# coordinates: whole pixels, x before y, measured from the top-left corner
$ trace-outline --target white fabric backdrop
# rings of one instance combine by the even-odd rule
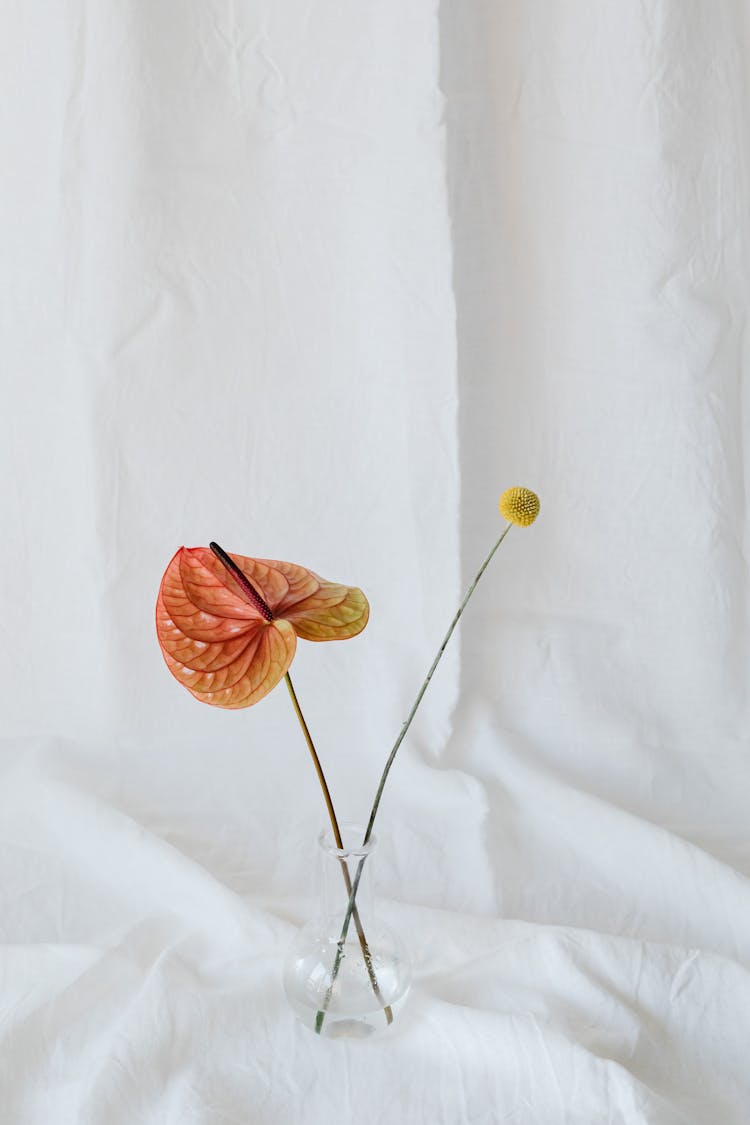
[[[746,473],[750,7],[745,0],[656,0],[635,4],[503,0],[133,3],[6,5],[0,40],[2,335],[0,650],[0,1120],[3,1125],[220,1125],[303,1121],[745,1125],[750,1089],[745,1060],[750,1023],[750,894]],[[544,511],[530,532],[513,531],[476,596],[393,773],[379,819],[383,910],[409,933],[416,975],[412,1004],[389,1039],[363,1046],[321,1042],[295,1024],[280,995],[280,956],[303,915],[322,803],[283,688],[247,712],[201,707],[167,675],[154,639],[152,603],[173,549],[217,539],[234,552],[293,560],[367,591],[373,618],[361,638],[339,645],[301,645],[292,670],[343,819],[366,816],[382,763],[462,591],[498,530],[497,495],[513,482],[538,488]]]

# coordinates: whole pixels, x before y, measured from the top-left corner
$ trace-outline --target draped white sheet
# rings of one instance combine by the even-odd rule
[[[647,0],[636,2],[238,0],[45,3],[5,6],[0,39],[2,334],[0,649],[0,1123],[10,1125],[213,1125],[348,1121],[609,1125],[746,1125],[750,1100],[750,839],[748,835],[747,358],[750,7],[746,0]],[[167,675],[154,639],[153,605],[161,573],[176,547],[218,540],[234,552],[293,560],[367,591],[373,618],[361,638],[337,645],[301,644],[292,670],[343,820],[366,817],[382,764],[463,589],[498,531],[497,495],[513,482],[538,488],[544,508],[532,530],[512,532],[478,591],[397,762],[379,817],[383,913],[407,933],[416,969],[413,1000],[389,1038],[363,1045],[323,1042],[297,1026],[281,995],[280,958],[303,914],[323,806],[283,687],[248,712],[201,707]]]

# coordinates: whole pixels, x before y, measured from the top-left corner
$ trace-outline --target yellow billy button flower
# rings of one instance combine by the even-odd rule
[[[511,523],[524,527],[530,526],[538,516],[540,509],[540,502],[538,496],[531,490],[525,487],[516,486],[506,489],[500,498],[499,505],[499,510],[504,519]]]

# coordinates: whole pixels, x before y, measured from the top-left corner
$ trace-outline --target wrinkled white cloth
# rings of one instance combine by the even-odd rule
[[[750,839],[748,832],[747,348],[750,16],[746,0],[601,4],[489,0],[152,3],[72,2],[6,7],[0,40],[2,350],[0,644],[0,1125],[208,1125],[439,1122],[449,1125],[746,1125],[750,1114]],[[283,686],[247,712],[202,707],[169,677],[154,639],[153,608],[160,577],[176,547],[217,541],[236,553],[290,560],[366,590],[373,611],[366,632],[346,644],[301,644],[291,670],[342,820],[365,821],[383,763],[464,589],[499,532],[498,493],[519,482],[539,490],[543,514],[529,531],[513,530],[479,586],[395,764],[378,820],[377,879],[383,916],[406,935],[416,974],[410,1002],[387,1037],[366,1043],[325,1042],[296,1024],[281,987],[282,955],[305,916],[324,806]]]

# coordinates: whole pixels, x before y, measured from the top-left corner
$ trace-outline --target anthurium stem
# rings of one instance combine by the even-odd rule
[[[496,552],[513,524],[509,522],[494,545],[477,572],[449,626],[431,666],[422,684],[412,707],[393,746],[383,771],[376,793],[363,841],[363,847],[369,842],[385,785],[392,765],[435,671],[457,625],[475,589]],[[359,863],[351,889],[331,975],[331,980],[327,990],[322,1009],[317,1012],[315,1031],[320,1033],[338,973],[351,918],[355,908],[356,898],[364,862],[364,856]]]
[[[346,858],[342,855],[339,859],[349,901],[347,906],[346,921],[347,933],[352,913],[369,979],[374,993],[385,1014],[388,1023],[392,1022],[393,1016],[390,1006],[385,1005],[375,973],[371,955],[352,893],[352,883]],[[293,706],[308,746],[323,794],[337,848],[343,852],[343,843],[330,793],[322,767],[290,677],[287,671],[285,678]],[[273,621],[273,613],[264,598],[226,551],[213,540],[209,545],[212,552],[233,577],[252,605],[259,611],[266,621]],[[326,999],[326,1007],[330,1001],[330,994]]]
[[[337,848],[342,849],[343,845],[337,820],[328,785],[308,727],[304,717],[289,673],[287,671],[285,681],[291,698],[294,709],[308,746],[323,794],[332,828]]]
[[[368,975],[374,994],[384,1011],[387,1022],[392,1023],[393,1015],[390,1006],[385,1005],[372,962],[372,958],[352,892],[353,888],[346,858],[342,856],[339,860],[349,901],[347,905],[347,933],[350,919],[353,918]],[[330,793],[324,773],[288,671],[285,678],[292,703],[308,746],[323,794],[329,816],[336,847],[341,851],[345,850]],[[331,996],[326,997],[328,1004]]]

